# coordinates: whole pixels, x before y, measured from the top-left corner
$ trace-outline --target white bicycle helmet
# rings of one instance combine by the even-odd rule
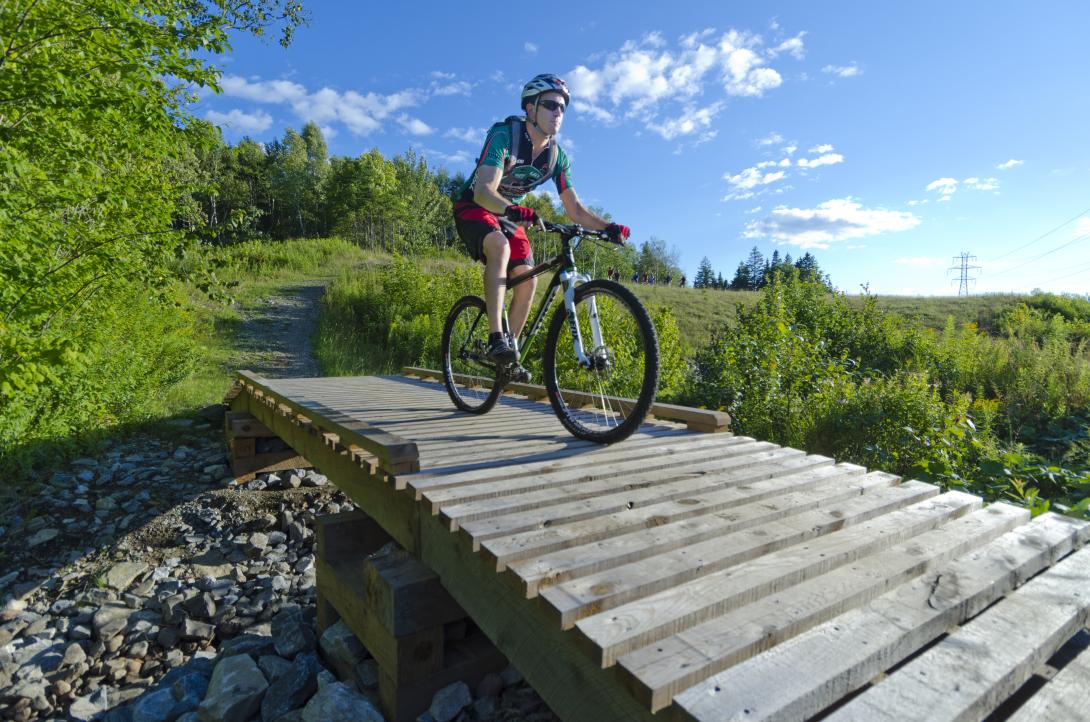
[[[543,93],[552,91],[560,93],[564,98],[566,104],[570,104],[570,94],[567,84],[558,76],[551,74],[539,74],[525,84],[522,90],[520,101],[520,107],[524,107],[526,102],[534,100]]]

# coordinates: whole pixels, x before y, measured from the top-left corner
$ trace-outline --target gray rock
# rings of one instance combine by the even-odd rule
[[[355,677],[356,682],[360,689],[373,689],[377,688],[379,681],[379,669],[377,661],[373,659],[367,659],[357,665]]]
[[[244,722],[257,713],[269,684],[254,661],[247,655],[236,655],[220,661],[214,669],[207,694],[198,709],[199,717],[207,722]]]
[[[173,713],[177,701],[169,688],[161,688],[144,695],[135,701],[132,706],[132,722],[170,722],[176,719],[179,715]]]
[[[519,683],[523,680],[521,673],[512,665],[508,665],[500,674],[502,680],[505,686],[509,687]]]
[[[291,658],[300,653],[314,651],[316,644],[315,636],[310,624],[299,607],[290,607],[284,609],[274,616],[271,623],[273,636],[276,650],[279,655],[286,658]]]
[[[318,662],[315,653],[298,654],[287,671],[275,678],[275,684],[270,687],[261,705],[261,717],[264,722],[272,722],[293,709],[300,708],[318,690],[317,681]]]
[[[270,636],[251,634],[243,634],[226,641],[219,647],[219,656],[221,660],[225,658],[237,655],[251,655],[257,657],[274,653],[275,649],[274,639]]]
[[[475,702],[473,706],[474,714],[475,718],[479,720],[491,719],[496,714],[498,707],[498,701],[497,697],[491,696],[486,697],[482,697]]]
[[[214,597],[209,592],[204,592],[184,602],[182,606],[191,617],[204,620],[214,618],[217,609]]]
[[[341,620],[332,625],[322,634],[319,644],[326,661],[342,679],[352,679],[355,673],[356,667],[368,657],[367,651],[348,627]]]
[[[70,666],[78,664],[85,661],[87,657],[86,653],[82,646],[75,641],[67,646],[63,655],[63,666]]]
[[[262,655],[258,660],[258,665],[268,680],[272,683],[280,676],[292,667],[292,662],[274,654],[269,655]]]
[[[92,619],[92,625],[96,639],[106,641],[125,629],[129,619],[134,610],[121,603],[113,602],[103,605],[94,615]]]
[[[485,675],[478,684],[476,690],[476,698],[481,699],[488,697],[498,697],[503,690],[504,684],[502,679],[499,674],[493,672]]]
[[[80,722],[87,722],[102,717],[110,708],[111,702],[107,687],[100,687],[89,695],[75,698],[68,711],[70,719]]]
[[[105,582],[108,587],[121,591],[128,589],[136,578],[144,574],[149,568],[147,564],[139,562],[120,562],[109,569],[106,573],[105,578]]]
[[[52,540],[60,535],[60,530],[53,528],[46,528],[37,532],[26,542],[29,548],[35,547]]]
[[[465,682],[456,682],[438,691],[434,696],[428,711],[437,722],[450,722],[460,711],[474,702],[468,686]]]
[[[385,722],[380,712],[363,696],[344,683],[334,682],[323,687],[310,699],[303,711],[302,719],[306,722]]]
[[[181,638],[185,640],[210,640],[214,636],[215,628],[213,625],[195,620],[190,619],[186,619],[183,623],[181,631]]]

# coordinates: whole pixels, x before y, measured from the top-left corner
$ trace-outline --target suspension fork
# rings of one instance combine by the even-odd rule
[[[562,271],[559,277],[564,288],[564,301],[576,359],[579,364],[586,368],[591,368],[593,364],[590,358],[586,355],[581,331],[576,313],[575,298],[575,287],[577,282],[587,282],[591,279],[586,275],[570,271]],[[604,346],[600,321],[595,298],[591,296],[586,301],[591,329],[591,337],[594,349]]]

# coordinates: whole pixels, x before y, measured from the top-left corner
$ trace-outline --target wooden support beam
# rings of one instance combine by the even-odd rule
[[[649,409],[649,414],[658,419],[685,422],[689,430],[701,432],[726,432],[730,430],[730,416],[724,412],[656,402]],[[543,399],[548,397],[545,387],[540,385],[516,383],[512,382],[504,387],[508,391],[524,395],[531,399]],[[561,392],[568,403],[574,405],[583,404],[596,407],[599,398],[592,394],[565,389]],[[404,375],[418,378],[442,380],[442,373],[436,370],[408,366],[401,369]],[[491,388],[494,379],[458,374],[456,378],[464,382],[473,382],[485,388]],[[635,400],[609,397],[611,407],[629,409],[635,404]]]

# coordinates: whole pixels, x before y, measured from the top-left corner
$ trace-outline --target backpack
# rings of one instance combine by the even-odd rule
[[[505,176],[515,164],[520,152],[526,120],[521,116],[509,116],[503,122],[509,125],[510,130],[511,144],[509,155],[505,160],[504,169]],[[548,163],[541,182],[542,183],[552,177],[558,158],[558,147],[554,138],[550,138],[549,145],[549,156]]]

